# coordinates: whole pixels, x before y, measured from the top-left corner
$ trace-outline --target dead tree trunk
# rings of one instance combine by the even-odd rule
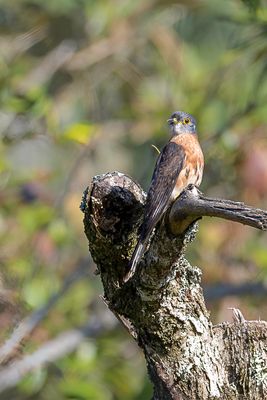
[[[123,285],[122,280],[129,259],[137,239],[137,230],[142,218],[145,195],[140,186],[121,173],[113,173],[95,177],[83,200],[85,232],[89,241],[89,247],[102,279],[104,290],[104,298],[110,309],[124,325],[135,339],[145,354],[149,376],[154,386],[153,400],[186,399],[190,400],[221,399],[267,399],[267,323],[262,321],[246,321],[237,311],[234,323],[224,323],[213,327],[205,305],[201,283],[201,272],[199,268],[191,266],[184,257],[186,247],[195,237],[198,226],[196,220],[204,215],[217,216],[234,220],[263,229],[267,227],[267,213],[261,210],[249,208],[240,203],[205,198],[191,187],[186,190],[174,204],[163,222],[158,225],[145,254],[133,279]]]

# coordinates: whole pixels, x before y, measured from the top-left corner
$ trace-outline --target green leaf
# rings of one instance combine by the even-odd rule
[[[261,4],[261,0],[242,0],[242,1],[250,10],[255,12],[260,6]]]
[[[30,394],[32,395],[37,392],[41,389],[45,381],[47,374],[47,373],[46,369],[42,368],[41,370],[41,368],[34,371],[23,380],[19,385],[21,389],[24,393]]]
[[[58,285],[56,279],[51,281],[51,277],[48,276],[44,277],[40,277],[30,281],[24,284],[22,291],[24,296],[25,301],[33,308],[41,307],[47,300],[51,294],[56,291]]]
[[[111,393],[102,385],[94,381],[88,382],[84,379],[73,379],[69,378],[68,381],[62,382],[60,385],[62,392],[69,398],[73,399],[77,398],[81,400],[111,400],[112,398]]]
[[[65,137],[64,138],[83,144],[87,144],[95,132],[96,128],[96,126],[92,124],[84,123],[76,123],[67,128],[63,135]]]
[[[34,233],[39,228],[41,228],[47,224],[51,221],[54,215],[54,210],[50,207],[45,205],[37,204],[32,204],[29,206],[23,207],[18,210],[18,219],[20,223],[25,230],[30,233]]]

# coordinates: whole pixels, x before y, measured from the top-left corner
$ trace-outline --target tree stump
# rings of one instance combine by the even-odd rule
[[[123,285],[123,278],[128,262],[137,240],[138,230],[141,223],[146,196],[141,187],[126,175],[115,172],[94,178],[83,199],[84,221],[85,232],[89,242],[89,248],[102,280],[104,291],[104,299],[110,309],[128,330],[143,351],[146,359],[148,372],[154,387],[153,400],[236,399],[267,399],[267,324],[263,321],[246,321],[239,311],[235,310],[233,323],[223,323],[215,326],[211,323],[204,299],[201,284],[201,272],[199,268],[189,264],[185,257],[185,249],[195,238],[198,227],[198,220],[204,215],[217,216],[230,219],[266,230],[267,222],[267,212],[248,207],[240,203],[225,200],[207,199],[193,187],[186,189],[173,205],[163,220],[157,226],[134,277]]]

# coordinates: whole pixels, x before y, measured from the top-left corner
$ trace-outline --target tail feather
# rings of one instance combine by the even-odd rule
[[[128,266],[128,271],[123,280],[126,282],[133,276],[136,270],[136,268],[144,252],[146,247],[146,243],[139,241],[134,251]]]

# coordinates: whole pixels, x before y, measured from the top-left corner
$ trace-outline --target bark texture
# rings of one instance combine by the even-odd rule
[[[195,237],[198,226],[196,220],[205,215],[212,215],[239,221],[266,230],[267,215],[265,211],[250,208],[239,203],[205,198],[191,186],[174,204],[163,222],[158,225],[149,243],[149,247],[138,268],[135,276],[125,284],[121,284],[128,261],[136,243],[138,228],[142,220],[142,214],[146,196],[139,185],[127,176],[116,172],[93,178],[93,182],[85,193],[82,203],[85,230],[89,243],[90,251],[100,274],[104,289],[104,299],[110,309],[125,326],[141,347],[146,357],[148,372],[154,387],[153,400],[236,399],[267,399],[267,324],[262,321],[246,321],[238,310],[235,310],[235,322],[212,326],[203,296],[200,268],[189,265],[184,256],[186,248]]]

